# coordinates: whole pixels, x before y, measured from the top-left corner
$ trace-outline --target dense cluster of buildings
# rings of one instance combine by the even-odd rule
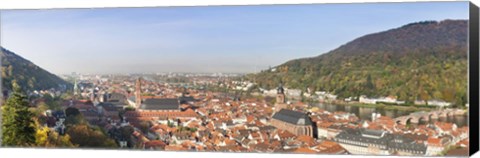
[[[65,102],[65,106],[77,108],[91,124],[99,125],[109,131],[125,126],[132,126],[135,130],[129,138],[115,137],[123,147],[157,150],[182,151],[213,151],[236,152],[278,152],[301,153],[334,154],[400,155],[438,155],[450,146],[461,146],[468,150],[468,127],[458,127],[453,123],[437,122],[414,127],[396,123],[394,119],[378,114],[372,115],[372,120],[361,120],[353,114],[339,111],[331,112],[296,101],[287,101],[287,93],[281,86],[276,89],[274,104],[264,98],[255,97],[245,98],[232,98],[224,93],[192,88],[176,85],[162,84],[139,78],[119,78],[100,82],[91,80],[91,86],[83,86],[82,91],[78,93],[83,98]],[[327,93],[321,93],[326,97],[335,97]]]

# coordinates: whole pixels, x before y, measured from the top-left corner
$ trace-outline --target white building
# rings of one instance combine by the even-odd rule
[[[285,92],[286,90],[286,95],[290,97],[301,97],[302,91],[298,89],[286,89]]]
[[[428,101],[428,105],[442,107],[444,107],[452,105],[452,103],[447,102],[439,100],[428,100],[427,103]],[[416,105],[426,105],[426,102],[423,100],[418,100],[413,103]]]
[[[373,98],[369,98],[364,95],[363,95],[359,97],[359,101],[360,103],[371,104],[383,103],[400,104],[405,104],[405,101],[399,101],[394,97],[387,97]]]

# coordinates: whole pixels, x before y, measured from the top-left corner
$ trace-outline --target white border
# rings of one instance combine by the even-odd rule
[[[144,7],[167,6],[200,6],[223,5],[247,5],[270,4],[300,4],[323,3],[350,3],[393,2],[426,2],[427,0],[344,0],[235,0],[180,0],[176,1],[160,0],[0,0],[0,9],[39,9],[62,8],[94,8],[117,7]],[[133,158],[160,158],[177,158],[216,157],[241,158],[249,157],[254,158],[265,158],[269,157],[282,158],[320,158],[356,157],[358,158],[362,157],[373,158],[380,156],[330,155],[313,155],[291,154],[268,154],[246,153],[222,153],[200,152],[162,152],[158,151],[106,150],[81,150],[77,149],[73,150],[65,149],[44,149],[0,148],[0,157],[17,157],[21,158],[32,157],[61,157],[76,158],[99,157],[120,158],[124,157]],[[479,0],[471,0],[476,4],[480,4]],[[453,1],[451,0],[433,0],[436,1]],[[478,153],[473,157],[480,157]],[[389,156],[394,158],[399,156]]]

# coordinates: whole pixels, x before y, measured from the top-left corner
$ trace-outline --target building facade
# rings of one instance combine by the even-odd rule
[[[304,113],[296,111],[285,109],[281,109],[279,112],[275,113],[270,122],[271,125],[274,126],[279,129],[286,130],[298,136],[302,135],[306,135],[311,137],[315,137],[314,131],[313,124],[308,115]]]
[[[274,106],[275,110],[275,112],[279,112],[282,109],[286,109],[288,107],[288,103],[287,105],[286,100],[285,92],[284,88],[281,86],[280,85],[277,89],[276,102]]]
[[[366,155],[393,155],[416,156],[423,156],[426,154],[427,148],[425,144],[416,143],[414,140],[408,138],[401,135],[387,133],[386,131],[363,129],[348,129],[344,130],[339,134],[335,138],[336,143],[337,142],[351,154]]]
[[[276,128],[289,131],[289,132],[298,136],[302,135],[306,135],[311,137],[315,137],[316,135],[314,132],[313,124],[310,118],[307,114],[300,112],[287,109],[289,105],[285,101],[285,92],[282,86],[278,86],[277,91],[276,102],[274,106],[275,111],[270,122],[271,125],[276,127]]]

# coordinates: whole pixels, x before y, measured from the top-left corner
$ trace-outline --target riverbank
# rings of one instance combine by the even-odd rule
[[[413,112],[420,111],[432,111],[437,109],[438,108],[433,106],[431,107],[420,107],[413,105],[396,105],[378,104],[367,104],[355,102],[351,102],[349,103],[345,102],[341,102],[335,101],[337,102],[330,102],[333,104],[343,106],[351,106],[368,108],[372,108],[390,110],[409,111]]]
[[[320,103],[309,103],[313,107],[317,107],[326,111],[332,112],[343,111],[349,113],[355,114],[360,120],[371,120],[371,113],[380,113],[382,116],[386,116],[392,118],[396,118],[409,115],[413,113],[420,112],[425,112],[427,113],[432,112],[436,112],[439,117],[437,121],[453,123],[457,124],[459,127],[463,126],[468,125],[468,109],[448,108],[442,110],[437,108],[408,107],[395,105],[386,105],[364,104],[360,104],[351,102],[347,103],[329,102],[324,102]]]

